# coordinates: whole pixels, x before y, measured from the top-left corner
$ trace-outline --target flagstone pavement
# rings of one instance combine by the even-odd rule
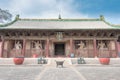
[[[89,66],[87,65],[83,66],[79,65],[81,66],[64,66],[63,68],[59,67],[56,68],[55,66],[23,66],[19,65],[15,66],[15,65],[13,66],[0,66],[0,80],[120,80],[120,66],[106,66],[108,65],[104,66],[105,65],[101,66]]]

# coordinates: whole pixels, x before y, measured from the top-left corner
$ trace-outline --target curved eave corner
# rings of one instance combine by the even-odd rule
[[[120,29],[120,25],[118,25],[112,24],[106,21],[104,21],[104,22],[114,28],[119,29]]]
[[[120,25],[118,25],[112,24],[106,21],[103,15],[100,16],[100,20],[101,20],[107,24],[108,25],[115,29],[120,29]]]
[[[10,23],[2,24],[1,23],[0,27],[6,27],[14,23],[18,20],[20,19],[19,16],[20,15],[16,15],[15,19],[11,22]]]

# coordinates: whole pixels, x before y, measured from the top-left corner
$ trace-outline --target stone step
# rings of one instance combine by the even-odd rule
[[[99,59],[100,58],[84,58],[84,59],[87,65],[88,64],[100,64]],[[120,64],[120,58],[110,58],[110,64]],[[72,63],[73,64],[77,64],[77,62],[78,58],[73,58],[71,59]]]
[[[98,58],[83,58],[86,64],[99,64],[99,62]],[[73,58],[71,59],[72,63],[73,64],[77,64],[78,63],[78,59],[80,58]]]
[[[47,61],[48,62],[47,65],[56,66],[56,64],[55,60],[58,61],[64,61],[64,65],[67,66],[69,66],[73,64],[73,65],[76,64],[77,64],[77,59],[79,58],[45,58]],[[27,65],[28,64],[36,64],[34,65],[38,64],[38,58],[26,58],[25,57],[24,62],[23,64]],[[99,62],[99,58],[84,58],[84,59],[87,65],[88,64],[101,64]],[[0,58],[0,65],[3,64],[7,65],[8,64],[15,64],[13,62],[13,58]],[[120,62],[120,58],[110,58],[110,64],[118,64],[119,66]]]
[[[13,58],[0,58],[0,64],[15,64],[13,62]]]
[[[24,65],[29,64],[38,64],[38,59],[36,58],[24,58],[24,60],[23,64],[26,64]],[[14,64],[13,59],[14,58],[0,58],[0,64]]]

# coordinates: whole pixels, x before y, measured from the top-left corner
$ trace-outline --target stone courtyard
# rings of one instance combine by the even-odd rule
[[[120,67],[119,63],[118,64],[102,65],[95,63],[96,64],[91,63],[93,64],[73,64],[71,65],[67,63],[68,61],[65,62],[63,68],[60,66],[56,67],[56,65],[54,61],[55,60],[51,61],[51,63],[47,64],[33,64],[25,65],[27,64],[20,65],[8,64],[4,65],[6,64],[0,64],[0,80],[120,80],[119,73],[120,75]],[[118,58],[115,59],[118,59],[117,62],[120,62]],[[28,63],[27,61],[26,63]]]

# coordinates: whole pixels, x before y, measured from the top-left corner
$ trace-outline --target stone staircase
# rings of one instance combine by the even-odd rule
[[[96,65],[100,64],[99,59],[100,58],[84,58],[84,59],[86,63],[86,65]],[[120,58],[110,58],[110,65],[120,65]],[[75,58],[71,59],[72,64],[75,65],[73,64],[78,64],[77,61],[78,58]]]
[[[13,58],[0,58],[0,65],[6,65],[15,64],[13,62]]]
[[[66,67],[68,67],[72,65],[77,65],[77,59],[79,58],[46,58],[46,59],[48,63],[46,64],[50,66],[56,67],[56,63],[55,60],[58,61],[64,61],[64,64],[62,64]],[[24,61],[23,65],[38,65],[38,58],[25,58]],[[0,65],[14,65],[13,60],[13,58],[0,58]],[[87,65],[88,63],[88,65],[91,64],[89,65],[94,64],[92,65],[100,64],[99,61],[99,59],[97,58],[84,58],[84,59]],[[120,58],[111,58],[110,61],[110,65],[120,65]]]
[[[0,65],[14,65],[13,58],[0,58]],[[37,58],[24,58],[23,66],[24,65],[34,65],[38,63],[37,60]]]
[[[85,60],[86,64],[99,64],[99,62],[98,58],[82,58]],[[78,59],[79,58],[72,58],[71,60],[72,64],[78,64],[78,61],[77,63]]]

